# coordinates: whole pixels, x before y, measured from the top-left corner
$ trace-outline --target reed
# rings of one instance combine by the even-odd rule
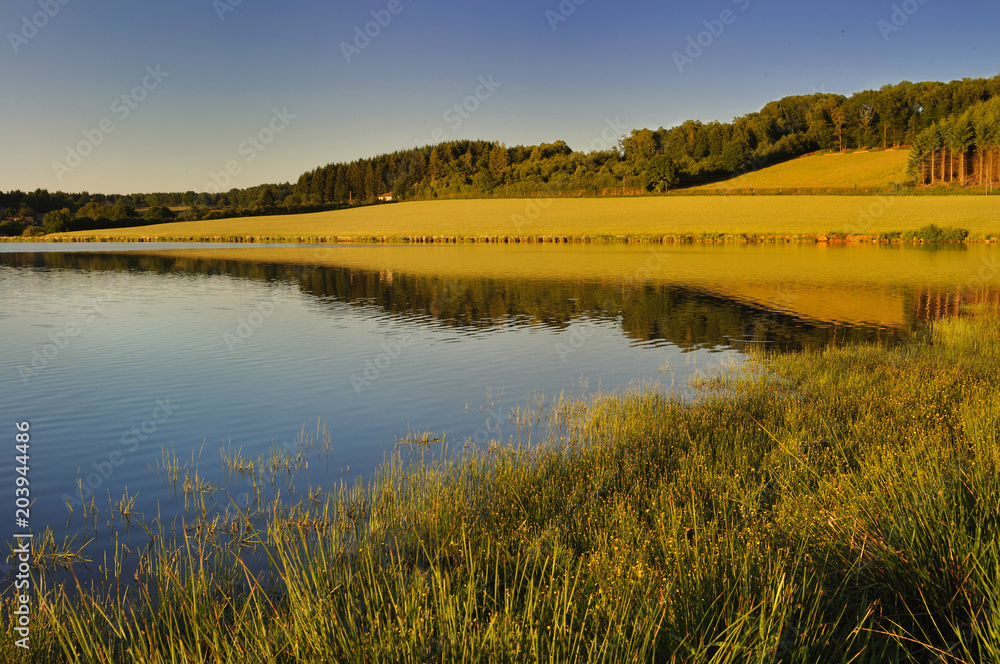
[[[513,661],[814,662],[998,662],[1000,648],[1000,316],[984,311],[936,324],[929,338],[899,347],[859,346],[789,355],[759,354],[722,384],[704,382],[693,401],[645,392],[603,397],[588,403],[558,402],[518,413],[519,427],[538,443],[489,446],[407,463],[395,454],[368,483],[341,484],[294,506],[276,499],[254,517],[234,502],[231,517],[239,537],[204,538],[190,530],[153,536],[144,572],[127,588],[116,582],[112,564],[101,581],[70,588],[49,585],[38,599],[30,653],[0,643],[0,657],[9,662],[509,662]]]

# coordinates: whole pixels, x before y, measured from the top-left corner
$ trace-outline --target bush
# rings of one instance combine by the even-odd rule
[[[930,224],[914,231],[908,231],[903,236],[903,240],[908,241],[920,240],[927,242],[962,242],[968,237],[969,231],[964,229],[948,227],[939,227],[934,224]]]
[[[142,218],[149,220],[171,220],[176,219],[176,214],[166,206],[160,205],[153,205],[148,208]]]
[[[43,221],[43,229],[46,234],[64,232],[72,230],[71,225],[73,220],[73,216],[69,209],[63,208],[64,209],[51,211],[44,216]]]
[[[22,234],[27,225],[24,221],[19,221],[9,220],[0,222],[0,236],[10,236],[8,237],[18,236]]]

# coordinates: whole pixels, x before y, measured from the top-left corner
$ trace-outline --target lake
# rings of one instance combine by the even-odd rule
[[[997,246],[836,246],[805,244],[723,245],[424,245],[420,246],[82,245],[0,243],[0,372],[0,396],[10,444],[2,481],[14,486],[14,422],[31,422],[31,528],[98,537],[88,550],[95,561],[117,533],[125,541],[149,540],[144,531],[115,519],[114,506],[124,494],[134,499],[135,521],[166,523],[185,512],[185,498],[198,494],[216,511],[249,499],[256,481],[234,470],[240,459],[273,464],[268,491],[298,499],[370,476],[394,452],[407,458],[483,447],[491,442],[531,444],[544,437],[543,412],[556,401],[643,388],[693,398],[690,378],[736,368],[749,348],[780,352],[867,341],[899,343],[967,304],[1000,302]],[[185,494],[182,480],[198,466],[193,490]],[[87,523],[85,504],[100,510]]]

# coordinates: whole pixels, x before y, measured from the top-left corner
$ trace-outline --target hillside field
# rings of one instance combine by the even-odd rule
[[[910,149],[891,149],[887,150],[843,153],[835,152],[805,156],[741,175],[728,180],[690,188],[686,191],[768,191],[810,189],[817,190],[883,189],[905,181]]]
[[[404,241],[423,238],[606,238],[722,235],[743,234],[765,236],[821,236],[825,234],[874,235],[883,232],[913,230],[929,224],[966,228],[974,239],[1000,235],[1000,197],[933,197],[885,196],[830,196],[696,197],[674,196],[601,199],[487,199],[408,202],[310,214],[182,222],[121,229],[73,232],[47,236],[56,241],[136,240],[211,241]]]

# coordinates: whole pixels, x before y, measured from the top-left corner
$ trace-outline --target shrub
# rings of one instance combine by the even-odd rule
[[[0,222],[0,236],[20,236],[27,226],[26,222],[20,221],[9,220]]]
[[[903,239],[907,241],[921,240],[928,242],[962,242],[969,236],[969,230],[950,227],[939,227],[934,224],[930,224],[914,231],[908,231],[903,235]]]

